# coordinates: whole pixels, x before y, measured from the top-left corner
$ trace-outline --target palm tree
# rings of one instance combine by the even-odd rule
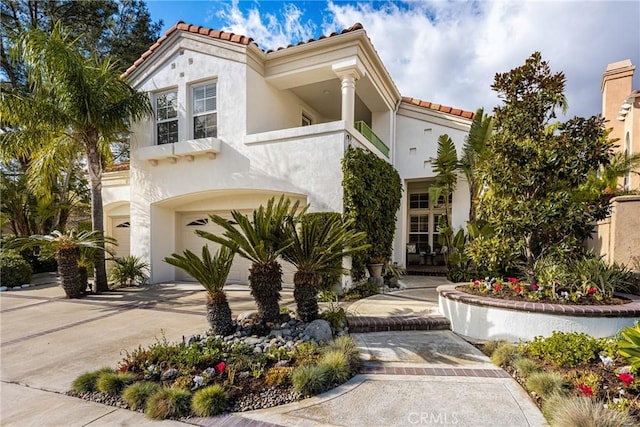
[[[342,273],[341,261],[343,257],[367,249],[371,246],[366,243],[366,233],[353,230],[353,220],[345,221],[339,216],[330,216],[323,218],[316,216],[304,217],[298,222],[291,218],[287,222],[288,233],[292,238],[292,244],[283,251],[283,258],[298,268],[294,276],[294,298],[296,302],[298,316],[302,321],[309,322],[315,320],[318,316],[318,308],[317,297],[322,274]]]
[[[185,271],[200,283],[207,290],[207,319],[215,335],[228,335],[234,330],[231,312],[225,292],[223,290],[235,255],[228,247],[221,246],[212,258],[210,253],[207,244],[202,249],[202,259],[187,249],[180,255],[175,253],[170,257],[165,257],[164,261]]]
[[[238,228],[221,216],[215,215],[209,215],[213,222],[224,229],[223,235],[219,236],[200,230],[195,230],[198,235],[229,248],[235,253],[252,262],[249,278],[251,294],[255,299],[259,314],[264,322],[277,322],[280,313],[279,308],[280,292],[282,288],[282,270],[277,258],[292,244],[292,238],[287,235],[285,228],[287,219],[294,218],[303,213],[298,213],[299,201],[292,204],[290,200],[282,195],[277,203],[273,197],[269,200],[266,207],[261,206],[253,212],[253,220],[238,211],[231,211],[232,217]]]
[[[56,165],[54,153],[76,153],[80,151],[85,155],[90,185],[92,228],[97,233],[103,234],[102,176],[103,168],[110,160],[111,154],[108,144],[128,131],[129,123],[151,115],[153,111],[148,95],[134,89],[118,75],[117,65],[108,58],[100,59],[96,55],[86,58],[82,53],[78,41],[69,39],[58,22],[50,34],[37,30],[28,31],[21,37],[19,45],[22,58],[27,68],[31,91],[27,93],[16,90],[3,93],[0,113],[12,130],[0,136],[0,148],[4,152],[13,149],[16,158],[30,157],[35,153],[48,160],[45,165]],[[108,290],[104,252],[96,251],[94,288],[96,292]],[[45,168],[42,175],[51,172]]]
[[[453,236],[453,229],[451,217],[451,208],[449,200],[456,188],[458,175],[457,176],[458,161],[456,148],[451,138],[448,135],[444,134],[438,138],[438,144],[437,157],[429,159],[433,166],[433,170],[436,174],[435,179],[436,185],[430,188],[430,197],[432,205],[437,205],[440,198],[444,198],[445,212],[444,218],[447,223],[438,225],[440,237],[444,239],[447,251],[445,255],[448,267],[449,265],[449,255],[454,251]]]
[[[23,249],[35,247],[52,250],[55,252],[55,258],[58,264],[58,269],[61,279],[61,285],[65,292],[68,298],[78,298],[82,296],[86,289],[86,284],[82,282],[80,275],[78,264],[81,249],[86,249],[98,251],[104,251],[104,247],[105,243],[116,244],[116,240],[105,236],[100,232],[92,231],[77,232],[72,230],[65,233],[55,230],[51,234],[45,235],[34,235],[27,237],[17,238],[8,245],[12,248],[18,248]]]
[[[469,133],[465,139],[465,143],[462,149],[461,158],[458,167],[464,174],[468,182],[470,194],[469,223],[476,225],[476,206],[483,188],[480,181],[480,177],[477,176],[476,171],[477,166],[482,160],[485,154],[488,143],[493,131],[493,120],[491,116],[484,113],[484,109],[480,108],[475,113],[470,129]]]

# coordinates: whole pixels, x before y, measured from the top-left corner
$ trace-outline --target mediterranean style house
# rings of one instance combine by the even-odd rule
[[[630,268],[640,271],[640,173],[628,173],[619,181],[619,189],[632,194],[612,198],[612,215],[599,223],[591,241],[587,242],[587,247],[608,261],[626,265]],[[632,90],[632,84],[635,67],[628,59],[607,65],[603,75],[601,87],[602,95],[602,116],[607,120],[606,125],[611,131],[609,138],[617,140],[615,150],[631,155],[640,153],[640,90]]]
[[[207,216],[213,212],[227,217],[232,209],[248,213],[271,198],[283,194],[308,206],[310,211],[343,211],[341,158],[349,147],[362,148],[395,165],[404,185],[403,200],[398,216],[393,259],[400,264],[424,263],[426,251],[438,251],[436,224],[445,207],[431,204],[427,195],[434,176],[429,159],[436,156],[438,136],[447,133],[461,149],[474,113],[401,96],[360,23],[337,33],[271,51],[263,51],[251,38],[178,22],[123,74],[135,88],[148,92],[155,110],[155,118],[132,125],[130,164],[117,166],[104,175],[105,232],[119,240],[118,256],[133,254],[141,257],[151,265],[150,283],[189,279],[162,259],[187,248],[198,253],[207,241],[194,234],[195,229],[217,232]],[[452,199],[454,227],[464,226],[469,210],[468,187],[462,178]],[[249,262],[237,257],[228,280],[242,284],[247,281]],[[291,282],[291,271],[285,267],[285,281]]]

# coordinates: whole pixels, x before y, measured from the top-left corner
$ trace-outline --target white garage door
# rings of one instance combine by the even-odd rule
[[[226,219],[231,220],[232,218],[229,212],[212,212],[184,213],[179,217],[181,231],[179,252],[188,249],[200,256],[203,247],[206,243],[213,255],[220,245],[208,240],[200,237],[194,230],[201,230],[209,232],[213,234],[223,234],[223,229],[210,220],[209,215],[213,213],[221,216]],[[236,254],[228,279],[229,283],[235,283],[248,284],[249,269],[252,263]],[[294,267],[288,263],[281,261],[283,273],[283,283],[288,284],[292,284],[295,271]],[[195,280],[181,270],[179,270],[177,278],[181,280]],[[252,211],[240,211],[248,215],[252,214]]]
[[[118,245],[111,248],[115,251],[115,257],[127,257],[130,253],[130,218],[127,216],[123,216],[119,217],[112,217],[111,221],[112,227],[110,236],[117,240]]]

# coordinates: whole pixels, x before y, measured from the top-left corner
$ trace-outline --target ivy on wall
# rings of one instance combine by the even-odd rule
[[[364,231],[367,235],[368,241],[371,245],[369,251],[353,257],[353,267],[355,277],[359,277],[358,271],[363,271],[364,265],[378,258],[383,258],[387,259],[391,257],[393,240],[396,226],[396,216],[400,205],[402,193],[402,185],[400,176],[393,166],[380,158],[373,153],[359,149],[349,148],[342,161],[344,200],[344,212],[346,216],[355,220],[355,226],[358,231]]]

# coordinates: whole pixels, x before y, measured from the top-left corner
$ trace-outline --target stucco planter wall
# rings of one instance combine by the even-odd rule
[[[456,285],[444,285],[437,288],[439,296],[439,311],[450,321],[452,331],[472,341],[481,341],[504,339],[514,342],[521,340],[531,340],[536,336],[550,336],[553,331],[572,332],[583,332],[596,337],[605,337],[615,335],[621,328],[633,325],[640,317],[640,297],[629,295],[623,295],[633,301],[625,305],[601,306],[575,306],[556,304],[502,300],[468,294],[455,289]]]

